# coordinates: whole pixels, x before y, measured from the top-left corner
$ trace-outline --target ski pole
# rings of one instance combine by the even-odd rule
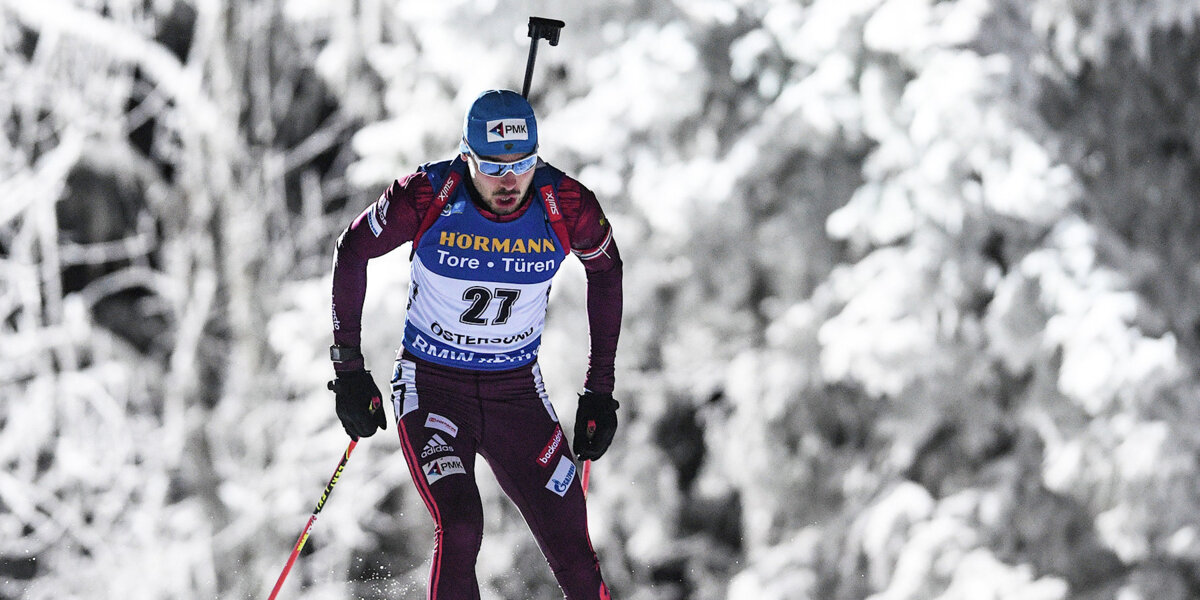
[[[293,549],[289,558],[270,595],[269,600],[275,599],[306,541],[317,517],[324,505],[357,443],[357,437],[349,443],[331,479],[325,488],[314,510]]]
[[[539,39],[547,39],[550,45],[555,47],[558,43],[560,31],[565,25],[564,21],[531,16],[528,25],[528,35],[531,39],[523,85],[522,96],[527,99],[531,83]]]
[[[581,484],[584,497],[586,498],[588,490],[589,479],[591,467],[591,460],[585,460],[582,471]]]
[[[590,476],[591,464],[592,460],[588,459],[584,461],[581,477],[581,485],[583,494],[586,499]],[[589,420],[587,424],[587,434],[589,438],[595,433],[596,428],[596,424],[595,420]]]

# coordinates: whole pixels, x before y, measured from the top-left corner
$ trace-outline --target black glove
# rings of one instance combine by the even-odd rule
[[[574,431],[573,452],[582,460],[595,460],[603,455],[612,441],[617,427],[616,411],[620,404],[609,394],[602,394],[586,391],[579,398]]]
[[[382,404],[382,397],[368,370],[358,370],[338,372],[336,378],[326,386],[336,394],[336,412],[345,430],[350,437],[356,440],[360,437],[370,437],[380,428],[387,430],[387,423]]]

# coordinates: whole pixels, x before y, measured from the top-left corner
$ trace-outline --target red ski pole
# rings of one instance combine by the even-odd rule
[[[581,481],[582,489],[585,499],[587,494],[588,488],[591,464],[591,460],[585,460],[583,465]]]
[[[591,464],[592,460],[585,460],[583,465],[581,477],[581,485],[583,494],[586,499],[590,476]],[[596,422],[593,420],[589,420],[587,424],[587,434],[590,438],[595,433],[596,427]]]
[[[289,558],[270,595],[269,600],[275,599],[306,541],[317,517],[322,509],[357,443],[357,439],[353,439],[349,444],[344,453],[331,479],[325,488],[314,510],[293,549]]]

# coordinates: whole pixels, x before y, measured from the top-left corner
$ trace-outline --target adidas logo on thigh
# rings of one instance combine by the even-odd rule
[[[450,445],[438,434],[434,434],[428,442],[426,443],[421,452],[421,458],[423,459],[438,453],[445,453],[454,452],[454,448]]]

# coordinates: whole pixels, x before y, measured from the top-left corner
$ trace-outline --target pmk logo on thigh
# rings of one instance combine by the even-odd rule
[[[448,457],[440,457],[423,465],[422,470],[425,475],[427,483],[431,485],[442,478],[448,476],[456,474],[465,474],[465,469],[460,458],[452,456]]]

